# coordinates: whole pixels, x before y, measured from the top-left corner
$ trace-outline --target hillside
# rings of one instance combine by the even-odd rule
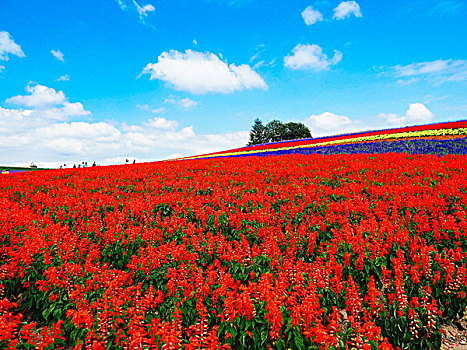
[[[200,159],[20,173],[0,177],[0,320],[0,345],[5,348],[22,344],[27,348],[110,348],[114,349],[153,348],[184,349],[448,349],[449,344],[466,340],[467,275],[467,156],[465,152],[465,121],[448,127],[347,135],[322,139],[304,140],[250,147]],[[348,145],[359,144],[425,140],[436,143],[459,140],[461,154],[406,154],[411,152],[372,154],[277,154],[299,150]],[[253,151],[269,157],[254,157]]]
[[[259,145],[250,146],[203,155],[184,158],[185,159],[219,157],[253,156],[265,156],[285,154],[343,154],[388,153],[431,154],[467,154],[466,140],[467,134],[467,120],[462,121],[432,124],[383,130],[370,131],[318,138],[277,142]]]

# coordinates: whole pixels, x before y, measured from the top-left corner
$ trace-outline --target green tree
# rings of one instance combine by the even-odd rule
[[[250,137],[249,141],[247,145],[249,146],[263,143],[268,142],[266,139],[266,128],[262,123],[262,122],[258,117],[254,122],[253,126],[250,132]]]
[[[275,142],[284,140],[284,136],[285,137],[287,132],[287,128],[283,123],[278,120],[273,120],[267,124],[266,127],[266,142]]]
[[[302,123],[290,122],[285,124],[280,121],[275,119],[264,126],[260,119],[255,119],[253,126],[250,132],[250,138],[247,146],[271,142],[275,142],[287,140],[310,138],[312,137],[310,130]]]
[[[286,128],[286,134],[284,140],[291,140],[296,139],[311,138],[312,136],[310,130],[302,123],[290,122],[285,124]]]

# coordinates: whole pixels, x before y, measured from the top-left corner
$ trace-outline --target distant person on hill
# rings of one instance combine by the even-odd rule
[[[73,168],[76,168],[76,164],[75,165],[74,163]]]
[[[95,160],[92,165],[94,168],[96,165]]]
[[[133,161],[133,164],[137,163],[136,162],[135,158]]]

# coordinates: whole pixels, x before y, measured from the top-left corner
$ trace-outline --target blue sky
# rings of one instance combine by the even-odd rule
[[[103,164],[121,163],[126,158],[148,161],[233,148],[244,145],[254,119],[304,122],[318,136],[361,130],[385,128],[452,120],[466,119],[467,105],[467,25],[463,16],[467,10],[467,4],[464,0],[364,1],[195,0],[189,1],[139,0],[60,1],[2,0],[0,4],[0,164],[28,164],[32,161],[43,167],[85,161]]]

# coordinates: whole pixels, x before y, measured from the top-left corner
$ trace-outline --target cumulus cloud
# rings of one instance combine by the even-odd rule
[[[25,57],[25,55],[20,46],[14,42],[14,41],[9,33],[5,31],[0,31],[0,60],[8,61],[9,59],[9,55],[14,55],[20,57]]]
[[[302,16],[307,26],[308,25],[312,25],[320,21],[323,21],[323,17],[321,13],[319,11],[315,10],[314,10],[312,6],[308,6],[302,13]]]
[[[175,89],[189,92],[193,94],[220,93],[230,93],[238,90],[259,88],[264,89],[268,88],[266,84],[259,74],[252,70],[250,66],[245,64],[238,65],[232,64],[228,65],[227,62],[222,61],[217,55],[208,52],[204,53],[190,50],[186,50],[184,53],[172,49],[171,51],[162,53],[158,58],[158,62],[147,64],[141,74],[149,74],[151,80],[155,79],[163,81],[167,83]]]
[[[120,131],[110,124],[105,122],[90,123],[86,122],[73,122],[69,123],[59,123],[36,129],[32,133],[33,137],[40,135],[43,140],[44,150],[50,154],[55,154],[59,156],[72,156],[97,153],[103,148],[107,151],[111,150],[116,142],[119,142],[121,135]]]
[[[304,120],[305,125],[309,127],[313,137],[317,137],[331,135],[335,135],[345,133],[354,132],[362,129],[362,125],[357,121],[355,121],[346,116],[342,115],[335,114],[330,112],[326,112],[316,115],[312,115]]]
[[[346,2],[342,2],[334,9],[334,13],[333,18],[336,19],[340,20],[349,17],[353,15],[356,17],[362,17],[362,15],[360,7],[357,2],[353,1],[344,1]]]
[[[147,124],[151,127],[158,129],[173,130],[178,126],[178,122],[174,120],[170,120],[160,117],[155,117],[155,118],[148,120]]]
[[[64,62],[64,57],[63,53],[59,50],[51,50],[51,54],[58,60],[62,62]]]
[[[92,114],[83,108],[82,103],[78,102],[72,103],[65,101],[61,106],[43,109],[40,109],[33,111],[33,114],[36,114],[44,118],[56,120],[67,120],[71,117],[84,116]]]
[[[398,81],[403,84],[408,84],[422,80],[427,80],[435,84],[439,84],[447,82],[458,82],[467,81],[467,60],[451,60],[453,59],[446,60],[438,59],[438,60],[426,62],[412,63],[408,65],[397,65],[390,68],[391,73],[396,77],[401,79]]]
[[[50,127],[56,123],[74,117],[78,117],[90,114],[90,112],[85,110],[80,102],[71,103],[67,101],[64,95],[58,94],[52,103],[50,98],[47,99],[45,104],[36,99],[8,99],[18,102],[22,105],[30,108],[11,109],[0,107],[0,133],[2,136],[0,139],[0,153],[11,155],[12,159],[19,159],[42,149],[45,155],[47,152],[47,144],[50,133]],[[28,85],[29,91],[38,91]]]
[[[329,70],[331,66],[339,63],[342,59],[342,53],[338,51],[334,51],[334,55],[331,59],[324,53],[321,47],[315,44],[312,45],[308,44],[299,44],[292,50],[292,54],[285,57],[284,60],[284,66],[293,70],[307,70],[322,71]]]
[[[54,137],[68,138],[92,139],[95,141],[105,141],[105,142],[117,140],[121,133],[111,124],[104,122],[91,123],[83,122],[72,122],[70,123],[58,123],[37,129],[37,132],[41,134],[46,138],[56,138]]]
[[[180,153],[174,153],[170,154],[167,158],[168,159],[174,159],[181,158],[184,156]]]
[[[314,114],[303,120],[304,124],[309,127],[313,137],[317,137],[335,135],[358,132],[370,130],[379,130],[389,128],[428,124],[434,122],[434,115],[423,103],[412,103],[403,115],[394,113],[382,113],[363,119],[353,119],[347,116],[329,112],[325,112],[320,114]]]
[[[383,119],[390,123],[390,124],[399,126],[406,125],[423,124],[431,122],[434,118],[434,114],[424,105],[421,103],[410,103],[408,109],[404,115],[400,115],[392,113],[388,114],[379,114],[378,117]]]
[[[31,83],[26,86],[25,90],[31,94],[27,95],[20,95],[9,98],[5,101],[8,103],[30,107],[36,107],[40,108],[50,106],[58,105],[64,103],[66,99],[65,95],[62,91],[58,91],[58,92],[54,89],[49,87],[37,84],[33,85]]]
[[[106,121],[89,121],[90,112],[85,110],[81,102],[70,102],[62,91],[58,92],[46,86],[29,84],[25,89],[30,93],[25,96],[15,96],[7,100],[18,105],[18,108],[7,108],[0,105],[0,153],[5,164],[16,165],[28,165],[33,161],[39,166],[57,167],[65,163],[69,166],[86,160],[90,165],[94,161],[101,164],[115,164],[118,159],[133,159],[149,161],[213,152],[242,146],[248,141],[249,131],[213,134],[197,134],[193,125],[181,125],[175,120],[169,118],[153,117],[141,122],[129,125],[110,119]],[[142,108],[150,110],[149,106],[143,105]],[[79,120],[86,116],[86,120]]]
[[[19,95],[8,98],[5,102],[9,104],[18,105],[27,108],[23,111],[27,111],[27,115],[35,118],[39,120],[67,120],[71,117],[85,116],[90,114],[90,112],[84,109],[83,105],[79,102],[69,102],[66,97],[63,91],[58,91],[52,88],[38,84],[32,85],[31,83],[26,86],[25,90],[30,94],[26,95]],[[9,111],[15,111],[14,109]]]

